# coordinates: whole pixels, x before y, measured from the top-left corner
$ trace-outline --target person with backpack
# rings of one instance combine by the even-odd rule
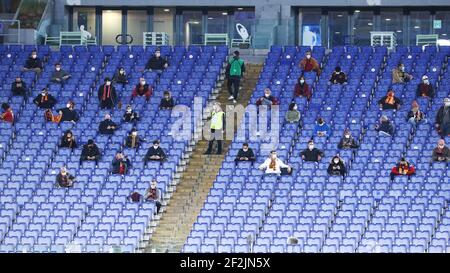
[[[233,104],[234,103],[238,102],[236,100],[238,96],[239,87],[240,85],[240,81],[242,76],[245,71],[245,67],[244,62],[240,57],[239,55],[240,55],[239,51],[234,51],[233,56],[233,57],[229,59],[226,71],[227,71],[226,74],[228,78],[227,84],[228,90],[230,94],[229,100],[233,100]]]

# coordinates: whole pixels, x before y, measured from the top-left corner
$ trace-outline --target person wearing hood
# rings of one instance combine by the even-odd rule
[[[264,105],[269,106],[269,107],[273,105],[279,105],[279,102],[277,98],[271,95],[271,90],[268,88],[267,87],[264,91],[264,95],[257,100],[256,103],[257,106]]]
[[[286,113],[286,121],[290,123],[294,123],[299,122],[300,118],[300,113],[297,109],[297,106],[295,102],[291,102],[289,106],[289,110]]]
[[[123,174],[121,175],[127,174],[129,170],[132,166],[131,162],[128,157],[124,155],[125,154],[118,152],[120,153],[117,153],[112,162],[112,173],[115,174]]]
[[[106,114],[104,120],[100,122],[99,127],[99,133],[102,134],[112,135],[118,127],[116,123],[112,121],[111,116],[110,114]]]
[[[64,148],[69,148],[73,149],[78,147],[77,143],[73,134],[71,130],[66,130],[63,135],[61,139],[59,147]]]
[[[57,101],[48,91],[48,88],[44,88],[41,92],[33,101],[39,108],[44,109],[49,109],[53,108]]]
[[[450,98],[445,98],[444,100],[444,104],[440,107],[436,115],[435,122],[435,126],[440,136],[443,138],[446,136],[450,135]]]
[[[71,76],[71,75],[61,68],[61,64],[60,63],[56,63],[58,64],[55,64],[55,69],[52,74],[51,81],[57,83],[63,83],[68,80]]]
[[[277,155],[276,151],[272,150],[269,157],[257,168],[262,171],[266,170],[265,171],[266,174],[275,174],[279,175],[284,174],[288,174],[292,173],[292,169],[289,165],[285,164],[282,160],[277,157]]]
[[[335,155],[331,161],[328,167],[327,172],[330,176],[340,176],[344,177],[346,174],[346,167],[343,160],[338,156],[340,155]]]
[[[431,84],[427,75],[424,75],[422,78],[422,82],[418,84],[416,95],[417,97],[421,97],[434,98],[435,93],[432,84]]]
[[[20,76],[17,76],[15,80],[11,85],[11,91],[14,96],[21,96],[26,97],[28,92],[28,89],[25,81],[22,80]]]
[[[412,102],[412,107],[408,114],[407,119],[409,123],[415,127],[420,123],[426,123],[427,121],[425,117],[425,114],[419,109],[419,105],[416,100]]]
[[[115,105],[117,98],[116,90],[114,86],[112,84],[111,80],[108,76],[104,81],[104,84],[99,87],[98,92],[98,97],[100,104],[100,108],[103,109],[113,109]]]
[[[380,105],[381,110],[391,110],[389,109],[399,110],[402,102],[401,101],[400,99],[396,97],[394,92],[392,89],[388,91],[387,95],[382,98],[378,101],[379,107]]]
[[[133,148],[138,149],[141,144],[141,143],[145,141],[145,139],[140,138],[140,137],[136,128],[133,128],[128,135],[125,144],[125,146],[129,148]]]
[[[43,65],[41,60],[37,55],[37,51],[33,50],[30,55],[30,56],[27,60],[25,65],[22,70],[25,71],[33,71],[37,73],[38,74],[40,74],[43,68]]]
[[[438,142],[437,146],[433,149],[432,156],[432,161],[435,162],[450,162],[450,149],[449,147],[445,145],[445,141],[444,139],[440,139]]]
[[[346,74],[342,71],[341,72],[341,67],[337,66],[336,68],[335,66],[335,72],[334,70],[330,79],[330,83],[333,84],[342,84],[347,83],[347,78]]]
[[[147,101],[149,100],[151,96],[153,91],[152,87],[147,84],[145,78],[141,77],[140,80],[140,82],[136,85],[134,89],[133,88],[132,97],[134,98],[138,96],[145,96]]]
[[[306,52],[305,56],[301,61],[299,64],[300,69],[301,68],[303,72],[309,72],[313,71],[317,73],[317,75],[320,75],[321,71],[320,66],[316,59],[312,57],[311,51],[307,51],[309,52]]]
[[[166,156],[167,157],[164,151],[160,146],[160,142],[158,140],[154,140],[156,141],[153,141],[153,146],[149,147],[149,148],[145,156],[144,161],[145,165],[148,161],[162,161],[166,160]]]
[[[318,162],[324,157],[324,153],[320,150],[314,147],[314,143],[311,139],[308,143],[308,148],[302,151],[301,154],[302,160],[310,162]]]
[[[393,181],[395,177],[395,176],[404,175],[410,176],[415,174],[416,171],[414,166],[409,163],[405,158],[401,158],[399,162],[396,166],[392,168],[390,175],[391,181]]]
[[[117,83],[125,85],[129,83],[128,79],[128,75],[126,73],[124,67],[120,67],[119,69],[114,76],[112,80],[115,83]]]
[[[149,201],[155,202],[156,207],[157,209],[155,213],[154,212],[155,215],[159,213],[160,212],[161,204],[161,193],[159,189],[157,187],[157,183],[156,179],[152,179],[152,181],[150,185],[150,188],[147,189],[144,195],[144,200]]]
[[[382,133],[382,135],[393,136],[394,132],[394,127],[390,121],[387,116],[383,115],[380,119],[380,123],[375,126],[375,130],[379,132],[380,136]]]
[[[327,137],[331,135],[331,130],[329,125],[327,124],[323,118],[319,118],[315,126],[314,131],[314,136],[323,137]]]
[[[174,106],[174,101],[171,95],[170,91],[164,91],[164,96],[161,100],[160,103],[159,108],[165,110],[169,110],[173,108]]]
[[[295,97],[303,96],[307,98],[308,102],[311,98],[312,94],[310,86],[309,86],[304,77],[305,76],[300,76],[297,81],[297,82],[295,86],[294,93]]]
[[[126,110],[123,116],[123,121],[126,122],[131,122],[134,124],[136,124],[140,119],[139,114],[133,110],[131,105],[127,105]]]
[[[392,82],[393,84],[400,83],[405,83],[411,81],[413,78],[413,76],[405,72],[405,68],[404,64],[400,63],[397,67],[393,69],[392,74]]]
[[[95,161],[96,165],[98,165],[98,161],[100,158],[100,151],[98,147],[95,143],[93,139],[89,139],[87,143],[87,144],[84,145],[82,151],[80,158],[80,166],[82,165],[83,161]]]
[[[349,129],[344,130],[344,134],[339,143],[338,146],[339,149],[355,149],[359,147],[359,146],[357,142],[353,137]]]

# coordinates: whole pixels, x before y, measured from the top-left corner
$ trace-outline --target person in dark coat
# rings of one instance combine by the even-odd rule
[[[61,139],[61,141],[59,147],[64,148],[69,148],[73,149],[78,147],[77,143],[73,134],[71,130],[66,130],[63,135]]]
[[[380,120],[380,123],[375,126],[375,130],[379,132],[379,134],[387,135],[389,136],[393,136],[394,132],[394,127],[390,121],[387,116],[383,115]]]
[[[386,96],[385,96],[378,101],[378,105],[379,104],[381,109],[383,110],[387,110],[392,109],[396,110],[400,109],[401,103],[402,103],[400,99],[396,97],[393,90],[389,90]]]
[[[243,145],[241,149],[239,150],[235,160],[236,163],[242,161],[249,161],[253,163],[256,159],[256,158],[252,149],[250,148],[248,143],[243,143]]]
[[[308,101],[311,99],[312,94],[310,86],[308,84],[303,76],[300,76],[297,81],[296,86],[295,84],[294,94],[296,97],[301,96],[302,96],[306,97]]]
[[[341,67],[337,66],[333,72],[331,77],[330,79],[330,83],[333,84],[342,84],[347,83],[347,78],[346,74],[342,71],[341,72]]]
[[[59,83],[63,83],[68,80],[71,76],[70,74],[63,70],[62,71],[61,65],[62,64],[58,63],[56,64],[55,65],[55,71],[53,72],[51,80],[54,82]]]
[[[347,129],[344,131],[344,135],[341,139],[338,145],[338,148],[341,149],[354,149],[359,147],[358,143],[357,142],[353,137],[349,129]]]
[[[41,59],[37,56],[37,53],[34,49],[31,54],[29,58],[27,60],[25,65],[23,69],[23,71],[33,71],[39,74],[42,71],[43,67]]]
[[[66,168],[64,167],[62,167],[60,171],[57,175],[56,178],[56,182],[59,187],[72,187],[75,180],[75,177],[67,172]]]
[[[124,67],[120,67],[118,72],[114,75],[113,80],[114,84],[115,83],[123,84],[124,85],[129,83],[128,78],[128,76],[125,71]]]
[[[440,136],[443,138],[446,136],[450,135],[450,98],[445,98],[444,101],[444,105],[440,107],[437,113],[435,120],[435,126]]]
[[[143,143],[141,142],[145,142],[145,139],[140,138],[140,137],[136,128],[133,128],[128,135],[125,144],[125,146],[129,148],[139,148],[139,146]]]
[[[118,127],[116,123],[114,123],[111,119],[111,115],[106,113],[105,118],[99,125],[99,133],[102,134],[112,135],[117,128]]]
[[[89,139],[87,143],[87,144],[84,145],[82,151],[80,158],[80,166],[81,166],[83,161],[87,161],[91,160],[96,162],[96,165],[98,165],[98,161],[100,158],[100,151],[98,147],[95,143],[93,139]]]
[[[344,162],[339,156],[340,155],[335,155],[331,161],[328,167],[327,171],[329,175],[334,176],[343,176],[343,178],[346,174],[346,168]]]
[[[425,113],[420,110],[419,105],[417,102],[418,101],[413,101],[411,110],[408,112],[407,119],[408,122],[415,127],[417,126],[417,124],[423,123],[427,123],[427,119],[426,118]]]
[[[147,84],[145,80],[146,79],[142,77],[141,76],[140,81],[135,87],[133,90],[132,94],[132,98],[134,98],[138,96],[145,96],[147,101],[149,100],[151,96],[153,91],[152,87]]]
[[[110,77],[106,77],[104,81],[105,83],[99,87],[98,92],[98,98],[100,102],[100,108],[103,109],[107,108],[108,109],[113,109],[116,103],[117,97],[116,91],[115,88],[111,83]]]
[[[395,176],[404,175],[410,176],[415,174],[416,171],[414,166],[409,163],[405,158],[401,158],[401,159],[398,164],[394,167],[392,168],[390,176],[392,182],[394,180]]]
[[[154,71],[159,74],[161,74],[162,73],[164,69],[168,67],[168,63],[166,59],[161,57],[161,53],[159,49],[158,48],[155,52],[154,56],[151,57],[148,61],[145,68],[147,70]]]
[[[304,161],[317,162],[319,162],[322,158],[324,155],[322,151],[314,147],[314,143],[311,139],[308,143],[308,148],[304,150],[301,152],[301,156]]]
[[[422,82],[418,84],[416,95],[418,97],[423,97],[434,98],[435,93],[432,85],[429,80],[428,76],[424,75],[422,78]]]
[[[168,91],[164,91],[164,97],[161,99],[159,107],[160,109],[169,110],[173,108],[174,106],[174,101],[172,97],[170,92]]]
[[[435,162],[450,162],[450,149],[449,147],[445,145],[445,140],[443,139],[439,139],[438,144],[433,150],[432,153],[432,161]]]
[[[56,98],[55,98],[50,94],[49,93],[47,88],[44,88],[41,92],[33,101],[39,108],[44,109],[50,109],[54,107],[54,106],[57,102]]]
[[[77,122],[79,120],[79,116],[77,112],[74,108],[74,102],[70,101],[69,101],[66,106],[66,108],[59,109],[58,111],[60,115],[60,122],[69,121],[73,122]]]
[[[22,96],[26,97],[28,92],[27,86],[25,81],[23,81],[18,75],[15,80],[11,85],[11,91],[14,96]]]
[[[139,114],[133,110],[131,105],[127,105],[126,110],[126,111],[123,116],[123,121],[126,122],[133,122],[135,125],[140,119]]]
[[[132,166],[131,162],[128,158],[128,157],[121,153],[117,153],[112,162],[112,173],[115,174],[123,174],[121,175],[127,174],[129,170]]]
[[[153,161],[162,161],[166,160],[166,156],[167,157],[164,151],[160,146],[160,144],[158,140],[154,140],[156,141],[153,141],[153,146],[149,147],[149,148],[145,156],[144,161],[145,165],[148,161],[152,160]]]

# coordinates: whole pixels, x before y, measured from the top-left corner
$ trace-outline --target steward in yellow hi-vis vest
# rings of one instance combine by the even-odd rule
[[[219,103],[215,103],[217,104],[214,104],[210,119],[211,124],[210,125],[211,133],[211,137],[209,141],[208,148],[205,154],[211,154],[213,146],[214,140],[217,140],[217,154],[221,154],[222,152],[223,129],[225,125],[225,114],[222,110]]]

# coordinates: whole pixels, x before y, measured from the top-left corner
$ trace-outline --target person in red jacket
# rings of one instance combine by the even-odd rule
[[[305,96],[309,102],[309,99],[310,101],[312,95],[310,87],[303,76],[299,77],[297,82],[295,86],[294,94],[296,97],[299,96]]]
[[[137,96],[145,96],[147,101],[148,100],[149,100],[153,90],[151,86],[150,86],[146,83],[145,78],[141,77],[140,79],[140,83],[138,84],[137,84],[132,93],[132,97],[134,98]]]
[[[311,52],[309,51],[307,52],[306,53],[305,58],[303,58],[299,64],[299,66],[303,71],[304,72],[309,72],[313,71],[317,73],[317,75],[320,75],[321,71],[320,66],[318,62],[314,57],[313,59]]]
[[[14,114],[9,104],[7,103],[3,103],[2,106],[3,112],[0,116],[0,119],[6,122],[14,123]]]
[[[392,168],[390,176],[392,182],[394,180],[395,176],[401,175],[405,175],[410,176],[415,174],[415,167],[408,162],[405,158],[401,158],[401,159],[398,164],[394,167]]]

